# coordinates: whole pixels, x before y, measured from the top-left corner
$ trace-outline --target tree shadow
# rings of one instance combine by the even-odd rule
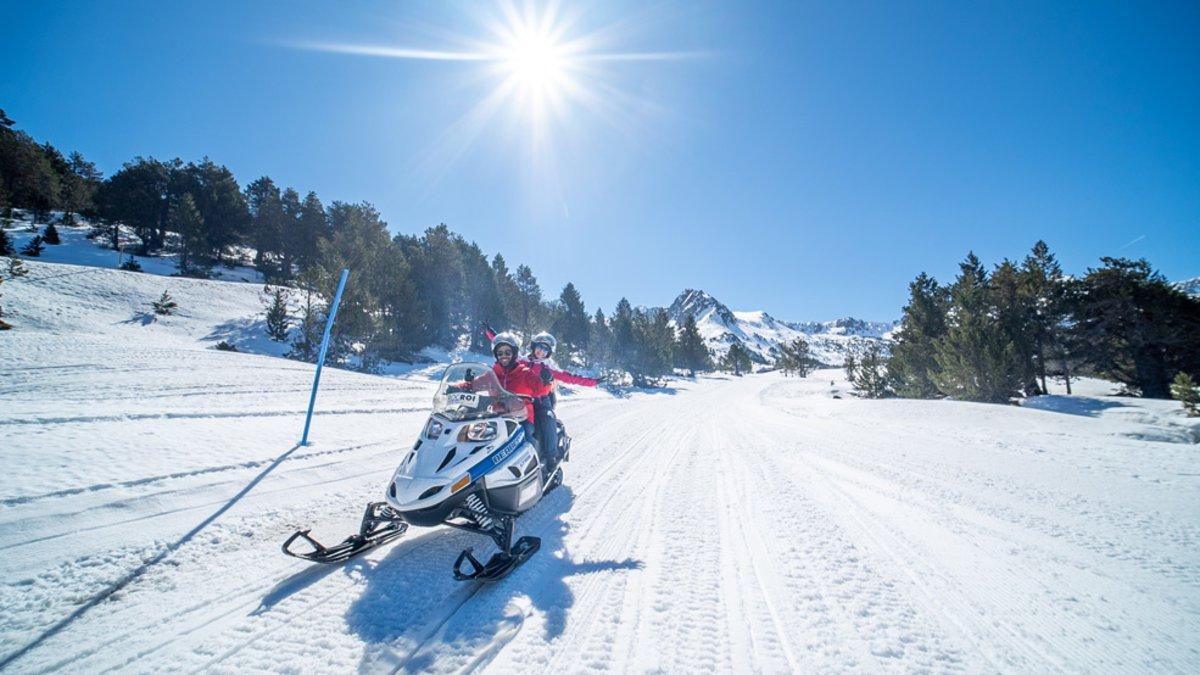
[[[1099,417],[1103,411],[1115,408],[1128,407],[1124,403],[1088,397],[1053,395],[1043,395],[1027,399],[1022,403],[1022,407],[1052,412],[1082,416]]]
[[[216,325],[202,340],[225,341],[235,345],[256,342],[266,335],[266,323],[265,318],[243,317],[225,321]]]
[[[367,643],[360,669],[371,669],[382,660],[391,669],[420,670],[429,668],[447,650],[480,666],[473,658],[494,653],[497,643],[515,634],[526,617],[536,609],[545,616],[545,638],[550,641],[563,633],[576,598],[566,582],[570,576],[642,568],[642,563],[633,559],[575,562],[564,544],[570,526],[563,518],[575,499],[569,487],[562,486],[517,520],[517,536],[532,535],[542,538],[539,552],[505,579],[489,584],[454,581],[450,568],[461,549],[474,546],[480,559],[485,561],[495,548],[484,536],[446,528],[436,535],[405,542],[377,564],[356,571],[365,581],[364,591],[346,612],[347,627]],[[420,554],[412,554],[419,544]]]
[[[156,319],[156,315],[153,312],[139,311],[131,318],[117,323],[125,325],[132,324],[138,324],[144,326],[154,323]]]

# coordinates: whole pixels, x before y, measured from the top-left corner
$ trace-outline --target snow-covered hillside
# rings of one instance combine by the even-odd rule
[[[763,361],[769,363],[777,359],[779,346],[801,337],[808,343],[812,356],[825,365],[840,366],[848,353],[859,353],[871,342],[886,343],[886,339],[896,327],[896,323],[868,322],[851,318],[845,318],[824,322],[791,323],[779,320],[763,311],[732,311],[704,290],[685,289],[673,302],[667,311],[674,325],[681,325],[688,314],[694,315],[699,331],[716,355],[723,355],[734,342],[739,342]]]
[[[79,218],[76,226],[56,225],[62,244],[48,245],[36,260],[46,262],[65,263],[105,268],[116,269],[124,262],[135,260],[146,274],[161,275],[172,275],[178,272],[178,256],[172,253],[150,256],[143,256],[134,254],[138,247],[138,240],[127,228],[121,227],[118,237],[121,247],[120,253],[112,248],[111,244],[102,237],[89,239],[88,235],[92,228],[86,219]],[[253,253],[242,250],[241,264],[218,265],[211,270],[212,279],[262,283],[262,275],[246,264]],[[6,230],[18,251],[45,229],[44,225],[34,226],[26,215],[12,221]],[[54,214],[54,221],[60,214]]]
[[[220,335],[253,335],[258,286],[172,278],[33,262],[29,278],[3,286],[17,329],[0,334],[0,651],[0,669],[15,672],[175,671],[404,672],[750,671],[1193,672],[1200,670],[1200,485],[1199,422],[1183,417],[1176,403],[1110,396],[1104,382],[1079,383],[1081,395],[1041,397],[1022,407],[944,401],[860,400],[849,395],[837,369],[793,380],[774,373],[677,381],[657,393],[568,392],[559,413],[575,439],[564,485],[517,521],[519,532],[542,537],[542,551],[508,578],[491,586],[462,585],[449,574],[454,557],[467,545],[491,552],[481,537],[456,530],[415,528],[401,540],[340,567],[317,567],[280,554],[279,544],[294,528],[311,525],[317,538],[335,540],[356,526],[364,502],[379,498],[389,474],[425,423],[436,367],[387,378],[327,369],[309,447],[296,447],[313,371],[309,365],[274,357],[210,349]],[[145,305],[167,284],[182,306],[178,316],[149,319]]]

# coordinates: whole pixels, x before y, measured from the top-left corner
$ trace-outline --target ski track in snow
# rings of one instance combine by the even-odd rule
[[[1100,397],[1057,397],[1028,408],[948,402],[834,399],[846,386],[833,370],[794,380],[774,374],[676,381],[673,393],[574,391],[559,410],[574,440],[564,484],[518,521],[518,533],[542,537],[542,550],[505,580],[491,585],[465,585],[452,579],[450,565],[465,546],[489,555],[493,545],[483,537],[446,528],[413,528],[401,540],[341,566],[317,566],[282,555],[278,545],[295,528],[312,526],[316,537],[334,542],[355,528],[365,502],[378,499],[394,465],[420,432],[434,385],[430,373],[378,378],[333,369],[325,370],[311,447],[296,447],[312,367],[280,359],[197,348],[195,338],[213,332],[197,318],[147,325],[118,321],[161,290],[162,279],[119,278],[126,291],[112,294],[107,272],[4,288],[17,317],[51,311],[56,293],[74,294],[93,303],[33,329],[0,335],[0,435],[5,469],[0,478],[0,659],[10,671],[537,672],[987,672],[1200,672],[1200,459],[1195,445],[1170,441],[1198,431],[1164,403]],[[240,290],[214,299],[252,315],[258,299]],[[224,284],[182,288],[199,317],[202,293],[223,294]]]

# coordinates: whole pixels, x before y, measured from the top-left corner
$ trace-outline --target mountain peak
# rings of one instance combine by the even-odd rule
[[[730,309],[705,291],[694,289],[684,289],[676,298],[667,310],[670,318],[675,321],[677,325],[682,325],[688,314],[692,314],[698,323],[711,316],[717,321],[729,327],[736,323],[736,318]]]

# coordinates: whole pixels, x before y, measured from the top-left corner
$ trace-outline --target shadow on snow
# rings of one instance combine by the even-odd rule
[[[374,565],[365,561],[342,568],[346,574],[361,578],[362,592],[346,611],[346,625],[367,644],[360,667],[367,668],[386,663],[391,669],[423,670],[448,653],[472,666],[480,666],[497,653],[499,644],[511,638],[534,610],[545,616],[545,639],[549,641],[564,633],[575,597],[566,580],[571,576],[642,568],[640,560],[574,561],[564,542],[571,526],[563,518],[575,499],[570,487],[565,484],[517,520],[516,536],[532,535],[542,538],[539,552],[506,578],[491,584],[455,581],[450,568],[461,549],[473,547],[482,561],[492,554],[495,546],[484,536],[443,526],[438,533],[403,540]],[[260,611],[323,578],[329,572],[318,570],[295,575],[272,590],[263,600]]]

